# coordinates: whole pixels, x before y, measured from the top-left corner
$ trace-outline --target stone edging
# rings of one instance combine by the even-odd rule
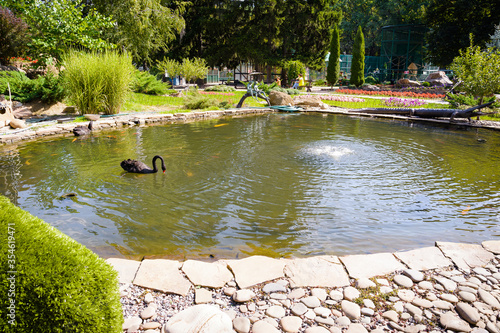
[[[255,256],[237,260],[221,260],[214,262],[187,260],[183,262],[163,259],[137,261],[114,258],[106,260],[118,271],[125,319],[124,330],[131,332],[148,327],[162,328],[162,332],[191,332],[194,318],[201,315],[197,311],[208,311],[216,317],[219,312],[224,314],[217,323],[225,322],[227,327],[205,332],[251,332],[296,332],[316,333],[346,331],[350,333],[381,332],[388,330],[410,333],[429,331],[489,332],[500,333],[500,241],[486,241],[480,244],[437,242],[435,247],[428,247],[404,252],[341,256],[321,256],[305,258],[283,259]],[[191,319],[184,323],[183,315]],[[227,323],[226,314],[232,320]]]

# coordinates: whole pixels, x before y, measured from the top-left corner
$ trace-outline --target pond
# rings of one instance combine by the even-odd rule
[[[22,208],[39,217],[102,256],[194,258],[235,258],[258,254],[277,257],[329,254],[337,255],[407,250],[432,245],[435,241],[474,242],[500,238],[500,133],[494,131],[414,124],[403,122],[318,114],[265,114],[265,115],[129,128],[98,132],[87,138],[63,137],[2,147],[0,151],[0,193]],[[151,164],[152,157],[158,154],[165,158],[167,173],[141,175],[125,173],[119,165],[123,159],[132,158]],[[62,198],[64,194],[72,192],[77,196]]]

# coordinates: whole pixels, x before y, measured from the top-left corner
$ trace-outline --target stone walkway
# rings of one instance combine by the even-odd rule
[[[472,244],[437,242],[435,246],[404,252],[342,256],[324,256],[290,259],[275,259],[258,255],[238,260],[223,260],[208,262],[193,260],[180,261],[163,259],[137,261],[114,258],[106,260],[118,271],[125,321],[124,332],[238,332],[271,333],[275,332],[338,333],[342,332],[355,333],[397,331],[409,333],[453,331],[457,332],[500,333],[500,241],[486,241],[481,244]]]

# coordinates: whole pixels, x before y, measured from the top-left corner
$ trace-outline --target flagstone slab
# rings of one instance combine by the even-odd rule
[[[456,243],[446,242],[436,242],[436,246],[442,251],[444,255],[452,260],[455,264],[458,267],[465,270],[476,267],[485,265],[494,258],[494,255],[490,252],[484,249],[481,245],[477,244]]]
[[[169,293],[185,296],[187,295],[192,285],[190,281],[184,277],[180,270],[181,263],[177,261],[164,259],[160,259],[150,260],[146,259],[142,261],[138,271],[133,282],[136,285]]]
[[[445,257],[439,248],[435,247],[427,247],[423,248],[417,249],[411,251],[399,252],[394,253],[395,256],[411,269],[420,271],[424,270],[428,270],[452,266],[453,262],[449,259]]]
[[[378,254],[358,255],[351,255],[340,257],[340,260],[345,266],[349,275],[353,278],[357,279],[362,278],[370,278],[376,276],[386,275],[406,268],[402,263],[398,261],[392,253],[376,253]]]
[[[229,270],[226,263],[220,262],[215,262],[211,263],[193,260],[186,260],[182,266],[182,270],[187,276],[190,281],[196,286],[201,286],[215,288],[220,288],[222,287],[233,278],[233,274]]]
[[[247,288],[264,282],[284,277],[284,268],[287,261],[261,256],[253,256],[247,258],[235,260],[228,260],[227,263],[234,275],[236,282],[241,289]]]
[[[141,263],[140,261],[126,259],[118,258],[110,258],[105,260],[118,272],[118,279],[119,283],[132,283],[135,277]]]
[[[350,284],[348,275],[338,259],[336,261],[339,263],[333,263],[329,260],[325,260],[321,257],[314,257],[310,258],[302,258],[289,261],[285,267],[285,274],[290,280],[290,285],[292,288],[301,287],[328,287],[326,288],[343,287]]]
[[[487,250],[494,253],[495,254],[500,254],[500,241],[490,240],[492,241],[486,241],[482,242],[482,246]]]

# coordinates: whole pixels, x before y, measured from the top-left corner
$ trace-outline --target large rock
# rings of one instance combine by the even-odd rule
[[[417,81],[414,81],[409,79],[404,78],[397,81],[397,85],[399,85],[405,87],[417,87],[422,85]]]
[[[205,305],[196,305],[180,312],[170,318],[163,328],[166,333],[210,333],[214,332],[223,333],[233,333],[233,326],[231,318],[225,314],[215,306]]]
[[[425,81],[430,83],[432,85],[444,85],[442,86],[450,85],[453,83],[452,82],[443,71],[439,71],[439,72],[432,73],[428,75]]]
[[[192,260],[188,260],[182,265],[182,270],[193,284],[196,285],[214,288],[221,288],[229,281],[234,277],[227,267],[225,263],[218,262],[212,263],[198,261]]]
[[[19,129],[26,128],[27,126],[25,122],[25,121],[18,119],[12,119],[9,124],[11,128],[15,129]]]
[[[300,95],[298,96],[294,96],[292,104],[295,106],[300,106],[306,108],[304,109],[312,108],[316,108],[327,109],[328,107],[329,106],[320,100],[319,96],[304,95]]]
[[[269,94],[269,98],[271,106],[272,105],[290,105],[292,102],[292,97],[286,93],[281,92],[273,90],[271,90]]]
[[[4,102],[0,102],[0,127],[8,126],[6,125],[14,119],[14,118],[11,106],[9,102],[5,101]]]
[[[370,278],[376,276],[380,276],[392,273],[396,271],[403,271],[406,267],[402,264],[390,253],[376,253],[378,254],[360,255],[350,255],[339,258],[345,266],[350,276],[355,279],[364,278]]]

